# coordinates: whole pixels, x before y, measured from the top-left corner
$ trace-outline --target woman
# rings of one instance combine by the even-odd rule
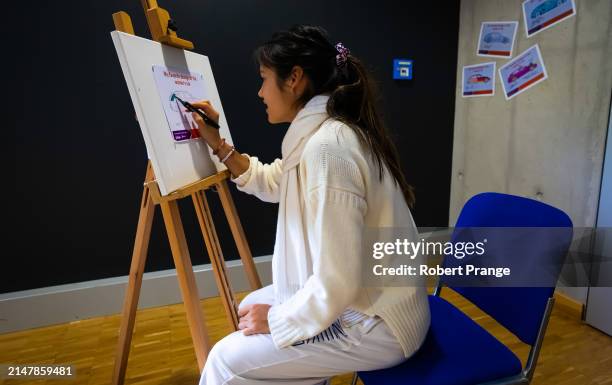
[[[225,337],[212,347],[199,384],[318,384],[337,374],[390,367],[402,362],[419,348],[429,327],[429,312],[425,289],[412,287],[390,288],[362,287],[362,237],[366,227],[409,227],[416,235],[416,228],[409,209],[414,200],[412,189],[405,181],[397,153],[385,130],[376,108],[369,78],[362,64],[340,43],[332,45],[321,28],[310,26],[295,26],[289,30],[277,33],[256,51],[263,83],[257,95],[265,102],[269,123],[291,122],[282,144],[282,158],[263,165],[257,157],[241,154],[219,137],[219,133],[194,114],[202,136],[230,171],[238,189],[270,202],[279,202],[278,224],[273,259],[273,284],[250,293],[239,305],[239,330]],[[209,103],[205,102],[193,103],[217,121],[219,115]]]

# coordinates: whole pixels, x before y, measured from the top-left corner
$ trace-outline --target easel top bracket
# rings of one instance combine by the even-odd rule
[[[157,6],[157,0],[141,0],[144,11],[152,39],[161,43],[181,49],[190,50],[194,50],[194,44],[190,41],[181,38],[176,35],[177,27],[174,21],[171,19],[168,11]],[[130,17],[125,11],[120,11],[113,14],[113,19],[117,30],[135,35],[132,22]]]

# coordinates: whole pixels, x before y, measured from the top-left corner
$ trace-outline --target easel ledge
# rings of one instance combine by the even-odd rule
[[[153,202],[157,204],[164,202],[171,201],[187,197],[199,191],[205,190],[217,185],[231,176],[229,170],[225,170],[216,174],[192,183],[172,192],[165,196],[161,195],[159,187],[155,180],[145,181],[144,186],[150,190]]]

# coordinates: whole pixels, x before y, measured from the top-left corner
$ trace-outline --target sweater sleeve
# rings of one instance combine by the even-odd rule
[[[235,183],[238,190],[254,195],[263,201],[276,203],[279,202],[280,191],[279,187],[282,176],[282,159],[275,159],[275,161],[269,164],[265,164],[258,160],[258,158],[244,153],[243,156],[248,157],[250,163],[248,169],[242,174],[235,178],[230,178],[231,181]]]
[[[358,296],[361,285],[362,238],[364,226],[364,217],[367,210],[363,181],[357,166],[352,162],[329,153],[324,144],[313,154],[305,158],[309,171],[305,212],[309,246],[313,260],[313,274],[308,278],[303,287],[282,304],[271,306],[268,315],[268,321],[273,341],[277,347],[282,348],[304,339],[312,337],[331,325]]]

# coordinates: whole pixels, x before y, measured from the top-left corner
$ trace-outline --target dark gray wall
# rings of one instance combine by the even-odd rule
[[[146,159],[145,148],[109,33],[113,28],[111,13],[123,9],[131,15],[138,35],[149,37],[139,0],[94,2],[78,1],[34,5],[28,2],[29,9],[11,10],[6,30],[20,38],[12,49],[17,60],[7,88],[18,96],[10,105],[8,165],[14,173],[14,183],[8,185],[8,193],[16,195],[16,201],[8,206],[10,229],[5,250],[15,250],[5,256],[0,278],[0,293],[128,274]],[[307,3],[280,1],[191,1],[160,1],[178,23],[180,35],[194,42],[197,52],[209,55],[232,134],[238,149],[270,162],[280,155],[280,144],[287,126],[270,126],[257,93],[261,82],[251,57],[253,49],[277,30],[299,23],[312,23],[326,27],[334,41],[341,41],[370,66],[380,85],[385,119],[395,136],[409,182],[416,187],[417,203],[413,216],[419,226],[445,226],[448,219],[457,51],[459,1],[445,1],[443,7],[433,2],[407,2],[385,1],[369,2],[313,0]],[[277,208],[232,189],[254,256],[272,254]],[[173,268],[171,257],[159,210],[152,235],[147,271]],[[190,200],[180,203],[194,265],[208,262]],[[407,84],[391,80],[392,58],[413,58],[415,79]],[[228,260],[237,255],[225,220],[218,220],[218,231]],[[213,214],[223,217],[216,198],[209,194]]]

